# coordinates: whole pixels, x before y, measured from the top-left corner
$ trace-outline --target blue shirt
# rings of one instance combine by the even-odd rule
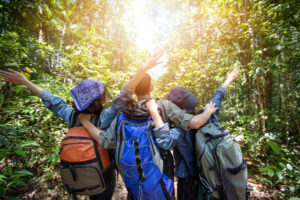
[[[153,133],[156,137],[156,141],[159,147],[167,150],[174,147],[174,154],[176,169],[175,175],[180,178],[184,178],[188,176],[192,176],[196,175],[195,149],[194,145],[195,139],[195,131],[191,130],[187,132],[180,128],[176,127],[169,129],[169,124],[165,124]],[[227,91],[224,87],[220,87],[215,93],[210,101],[216,104],[216,107],[220,108],[220,105],[227,93]],[[207,123],[219,121],[218,120],[219,109],[218,109],[210,118]]]
[[[59,117],[60,117],[70,125],[70,119],[71,113],[75,110],[71,108],[70,108],[61,98],[54,95],[50,92],[47,90],[43,90],[43,91],[39,93],[38,97],[41,98],[45,106],[46,107]],[[107,128],[116,115],[118,111],[123,105],[124,104],[117,103],[113,103],[109,108],[105,109],[101,112],[100,117],[101,123],[100,128],[103,129]],[[118,96],[113,99],[113,102],[118,99],[121,98],[126,98],[131,97],[134,91],[126,86],[122,89],[122,90],[118,95]],[[115,101],[118,102],[123,102],[121,101]]]

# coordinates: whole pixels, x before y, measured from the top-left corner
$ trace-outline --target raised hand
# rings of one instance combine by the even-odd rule
[[[162,57],[164,52],[162,51],[164,50],[159,50],[155,53],[153,54],[155,55],[150,56],[147,60],[143,65],[141,68],[142,70],[147,71],[162,63],[163,62],[158,62],[158,60]]]
[[[27,79],[25,76],[18,72],[11,69],[8,69],[8,71],[4,71],[0,70],[0,78],[1,78],[5,79],[3,80],[10,83],[20,84],[24,85],[34,93],[38,95],[43,89],[39,87]]]
[[[8,69],[8,71],[4,71],[0,70],[0,78],[3,78],[4,80],[4,81],[17,84],[23,84],[23,85],[28,81],[26,77],[20,73],[11,69]]]
[[[210,104],[206,104],[205,109],[207,111],[211,113],[212,114],[219,108],[215,107],[216,104],[212,102],[208,103]]]
[[[241,71],[237,68],[235,68],[235,69],[227,74],[227,78],[223,85],[221,85],[227,89],[232,82],[237,78],[240,72]]]

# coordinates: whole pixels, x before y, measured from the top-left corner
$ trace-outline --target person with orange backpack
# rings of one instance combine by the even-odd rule
[[[61,172],[62,180],[68,192],[72,194],[73,199],[77,199],[77,194],[82,195],[89,195],[91,200],[108,200],[112,198],[115,186],[115,172],[111,157],[107,149],[100,150],[96,140],[91,137],[86,130],[80,123],[78,119],[78,114],[81,113],[91,114],[91,122],[97,127],[104,128],[109,126],[111,121],[120,107],[122,107],[121,103],[113,103],[111,107],[104,109],[108,95],[108,91],[105,85],[99,81],[95,80],[83,80],[70,91],[70,93],[74,101],[72,109],[60,98],[54,95],[47,90],[44,90],[33,83],[20,73],[9,68],[7,72],[0,70],[0,78],[7,82],[24,85],[43,100],[44,105],[55,114],[68,123],[70,129],[64,138],[60,146]],[[133,91],[131,88],[135,87],[145,72],[159,64],[159,60],[163,53],[162,51],[158,51],[157,53],[150,57],[138,71],[135,77],[131,79],[115,99],[121,99],[132,95]]]

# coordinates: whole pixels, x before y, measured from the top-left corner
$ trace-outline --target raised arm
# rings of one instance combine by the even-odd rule
[[[224,87],[225,89],[229,89],[228,88],[233,81],[237,78],[240,72],[241,71],[237,68],[236,67],[233,71],[227,74],[227,78],[223,84],[222,83],[222,87]]]
[[[161,58],[162,54],[163,56],[163,51],[159,49],[153,56],[149,57],[147,61],[140,67],[136,73],[129,81],[126,85],[118,95],[118,96],[113,99],[113,103],[111,107],[108,108],[103,111],[102,112],[100,116],[101,122],[101,129],[107,129],[110,125],[113,120],[116,116],[118,112],[122,107],[126,106],[126,100],[127,98],[131,98],[133,94],[135,89],[146,72],[161,63],[157,61]]]
[[[205,111],[203,113],[193,116],[191,120],[189,122],[189,128],[193,129],[197,129],[204,125],[209,119],[214,112],[219,108],[215,107],[215,103],[211,102],[205,106]]]
[[[8,69],[8,71],[4,71],[0,70],[0,78],[3,78],[6,82],[18,84],[24,85],[34,93],[38,96],[43,89],[39,87],[27,79],[25,76],[18,72],[11,69]]]
[[[158,50],[153,56],[149,57],[145,63],[141,66],[137,72],[130,80],[127,84],[127,87],[133,90],[135,90],[135,89],[143,77],[146,72],[151,69],[160,64],[162,63],[157,61],[162,57],[163,53],[163,51],[162,50]]]
[[[160,115],[159,116],[158,107],[155,99],[153,99],[149,100],[146,104],[146,105],[148,108],[151,114],[152,120],[154,121],[155,127],[156,128],[158,128],[164,125],[164,124]]]
[[[240,70],[236,67],[233,71],[227,74],[227,78],[220,88],[219,88],[210,101],[210,103],[206,105],[205,110],[202,114],[198,115],[196,115],[190,120],[189,124],[189,128],[193,129],[197,129],[204,125],[211,117],[212,122],[213,121],[218,121],[218,107],[219,109],[221,103],[227,92],[227,90],[231,83],[238,77]]]
[[[0,70],[0,78],[3,78],[6,82],[25,85],[26,87],[43,100],[45,106],[50,110],[56,115],[61,118],[68,123],[69,123],[69,119],[72,112],[73,111],[61,98],[54,95],[47,90],[44,90],[33,83],[26,78],[25,76],[18,72],[11,69],[8,69],[8,71],[4,71]]]

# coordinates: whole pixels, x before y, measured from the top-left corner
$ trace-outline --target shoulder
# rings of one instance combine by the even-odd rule
[[[169,106],[174,103],[170,102],[172,101],[166,100],[159,100],[158,103],[159,106]]]
[[[158,107],[160,108],[164,108],[168,110],[175,110],[180,109],[179,107],[170,101],[168,100],[159,100],[158,103]]]

